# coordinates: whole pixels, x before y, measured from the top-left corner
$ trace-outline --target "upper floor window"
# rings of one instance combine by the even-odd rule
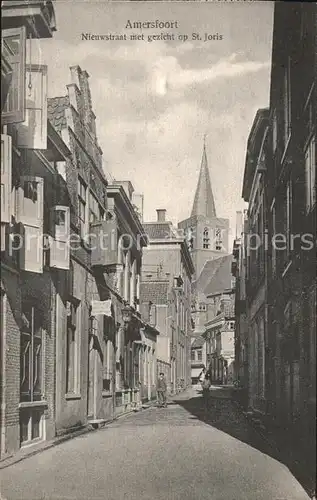
[[[195,350],[191,350],[191,360],[194,361],[195,361]]]
[[[199,310],[202,311],[206,311],[206,304],[204,303],[200,303],[199,306]]]
[[[216,250],[222,250],[222,232],[220,228],[216,228],[215,233],[215,246]]]
[[[2,125],[12,123],[17,123],[25,120],[25,74],[26,30],[24,26],[20,28],[17,28],[2,30],[2,53],[12,68],[12,76],[10,85],[1,118],[2,120]]]
[[[306,198],[306,211],[308,212],[315,206],[316,202],[316,149],[315,136],[313,136],[309,142],[305,151],[305,176]]]
[[[208,228],[205,228],[203,232],[203,248],[205,249],[209,249],[209,232]]]
[[[38,183],[35,181],[31,181],[29,180],[24,182],[24,197],[31,200],[35,203],[37,201],[38,193]]]
[[[78,214],[80,225],[81,234],[83,235],[85,231],[86,221],[86,206],[87,202],[86,197],[87,188],[85,183],[84,182],[81,178],[78,178]]]
[[[89,195],[89,222],[92,223],[102,220],[104,216],[104,211],[101,206],[96,197],[91,193]]]
[[[200,349],[201,350],[197,350],[197,359],[198,361],[202,361],[202,350]]]
[[[277,146],[277,113],[275,108],[273,112],[272,123],[272,140],[273,154],[275,153]]]
[[[276,226],[276,216],[275,199],[273,204],[271,208],[272,226],[272,230],[273,236],[271,244],[271,252],[272,250],[271,259],[271,265],[273,277],[276,273],[276,247],[274,239],[273,239],[277,231]]]
[[[284,144],[286,145],[289,136],[291,124],[291,99],[290,76],[290,57],[287,61],[284,68],[283,89],[283,102],[284,124]]]
[[[188,228],[186,231],[186,239],[188,247],[191,251],[193,248],[193,243],[194,239],[193,234],[194,233],[193,228]]]

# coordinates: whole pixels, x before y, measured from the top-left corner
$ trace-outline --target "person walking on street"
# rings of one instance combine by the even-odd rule
[[[201,385],[202,387],[203,385],[203,383],[205,379],[206,374],[206,370],[207,369],[203,368],[201,374],[200,372],[199,381]]]
[[[166,399],[167,385],[164,373],[161,372],[158,379],[157,384],[158,405],[158,406],[166,408],[167,406]]]
[[[210,387],[211,385],[210,374],[207,372],[205,375],[204,381],[202,382],[203,396],[203,400],[205,413],[207,413],[209,411],[210,403]]]

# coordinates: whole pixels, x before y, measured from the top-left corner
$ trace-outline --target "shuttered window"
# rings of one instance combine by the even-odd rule
[[[12,29],[2,30],[2,53],[9,63],[12,69],[12,76],[11,83],[2,113],[2,125],[13,123],[23,122],[25,119],[25,56],[26,34],[26,27],[21,27]]]
[[[3,134],[1,134],[1,222],[9,223],[11,219],[11,183],[12,161],[12,157],[11,153],[12,149],[12,145],[11,136]]]
[[[25,118],[24,122],[18,125],[18,147],[32,149],[47,149],[47,66],[43,65],[27,65],[25,73],[25,89],[26,93],[25,106]]]
[[[69,207],[63,206],[54,206],[51,211],[51,226],[53,237],[54,238],[50,246],[50,267],[56,267],[56,268],[68,270],[70,265],[70,244],[69,240],[70,230],[70,211]]]

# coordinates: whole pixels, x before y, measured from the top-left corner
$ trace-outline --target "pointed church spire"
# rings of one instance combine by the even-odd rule
[[[196,216],[201,215],[207,218],[212,218],[216,217],[216,212],[214,199],[212,191],[210,178],[207,160],[206,147],[206,134],[204,138],[203,152],[199,177],[194,200],[191,216]]]

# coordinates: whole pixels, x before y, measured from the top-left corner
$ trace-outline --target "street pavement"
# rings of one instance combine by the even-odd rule
[[[150,408],[120,419],[100,430],[80,436],[51,448],[0,471],[2,500],[205,500],[305,500],[309,498],[301,486],[286,467],[273,458],[269,447],[226,398],[225,391],[220,392],[217,399],[213,398],[210,410],[207,414],[203,408],[201,395],[194,389],[179,396],[165,408]]]

